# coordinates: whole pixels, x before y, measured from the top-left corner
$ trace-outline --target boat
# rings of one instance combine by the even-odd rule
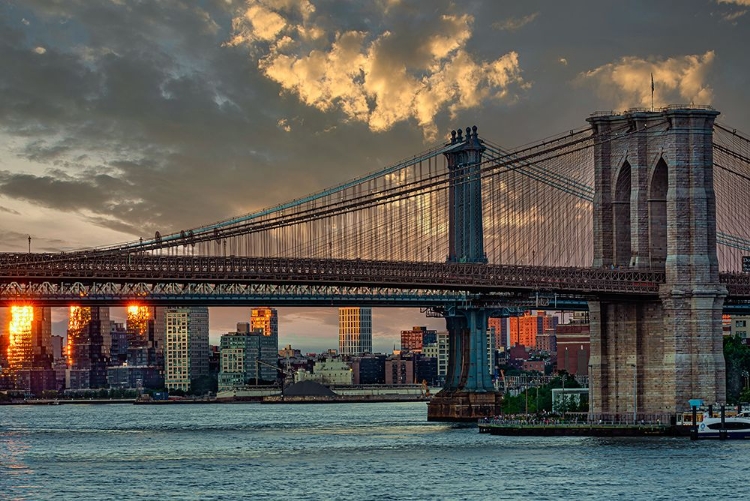
[[[750,411],[744,410],[736,414],[722,417],[718,417],[707,412],[703,413],[703,419],[698,422],[697,429],[697,434],[694,435],[696,439],[741,439],[750,438]]]

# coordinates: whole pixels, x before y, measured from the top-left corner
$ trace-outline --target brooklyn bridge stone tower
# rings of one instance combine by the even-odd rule
[[[699,107],[680,107],[654,112],[638,111],[589,117],[595,137],[594,267],[663,270],[666,276],[657,299],[609,299],[602,297],[589,303],[591,323],[591,370],[594,412],[615,413],[650,413],[673,412],[688,409],[688,399],[700,398],[709,403],[725,401],[725,369],[722,347],[722,307],[727,291],[719,282],[716,243],[716,213],[713,183],[713,123],[718,111]]]

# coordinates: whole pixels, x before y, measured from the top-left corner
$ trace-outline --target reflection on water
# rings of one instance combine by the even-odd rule
[[[695,442],[678,438],[494,437],[479,434],[476,427],[427,422],[425,403],[378,403],[372,404],[137,406],[118,405],[5,406],[0,408],[0,499],[57,500],[108,499],[107,493],[117,492],[117,499],[430,499],[668,499],[698,495],[709,498],[728,494],[740,499],[750,495],[744,475],[750,442]]]

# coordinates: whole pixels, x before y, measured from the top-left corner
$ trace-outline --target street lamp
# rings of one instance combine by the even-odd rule
[[[633,368],[633,422],[635,425],[637,418],[637,366],[635,363],[629,365]]]

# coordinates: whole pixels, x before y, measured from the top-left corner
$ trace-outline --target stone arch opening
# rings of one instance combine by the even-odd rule
[[[648,206],[649,210],[649,238],[650,264],[652,268],[664,268],[667,256],[667,203],[668,181],[668,167],[663,158],[660,158],[652,174],[649,190]]]
[[[631,219],[630,215],[631,207],[631,165],[626,161],[621,167],[615,185],[615,190],[613,198],[614,251],[613,262],[615,266],[629,266],[631,255]]]

